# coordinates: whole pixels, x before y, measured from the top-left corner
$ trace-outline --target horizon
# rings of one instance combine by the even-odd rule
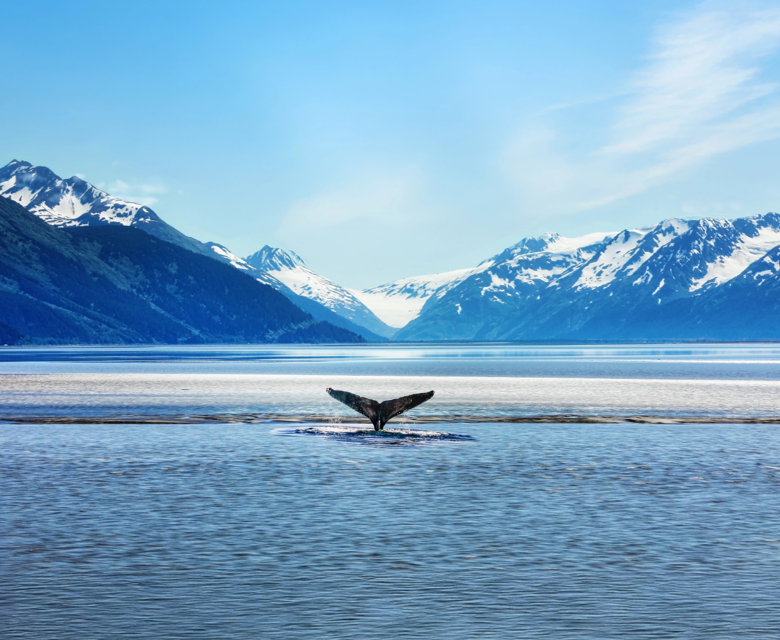
[[[2,109],[5,153],[51,169],[61,177],[78,176],[117,198],[147,205],[185,235],[223,245],[245,257],[267,245],[296,251],[314,271],[351,289],[363,289],[405,278],[472,267],[522,239],[549,231],[573,238],[601,229],[641,228],[665,219],[738,218],[779,210],[780,190],[775,180],[780,166],[780,9],[770,3],[652,2],[636,8],[613,2],[560,2],[543,7],[497,1],[368,7],[350,2],[220,7],[193,4],[187,13],[142,2],[123,8],[43,2],[33,8],[9,7],[7,19],[18,26],[0,45],[12,59],[25,52],[24,64],[9,66]]]

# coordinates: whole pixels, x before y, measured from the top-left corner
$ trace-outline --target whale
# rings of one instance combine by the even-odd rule
[[[377,432],[383,430],[385,425],[393,418],[425,402],[434,396],[434,391],[414,394],[379,403],[375,400],[363,397],[350,392],[327,388],[326,391],[330,396],[348,406],[369,419]]]

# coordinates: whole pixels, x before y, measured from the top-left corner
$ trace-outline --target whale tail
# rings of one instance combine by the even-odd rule
[[[434,395],[434,391],[409,395],[380,403],[375,400],[359,396],[350,392],[327,388],[327,394],[365,416],[370,420],[376,430],[382,430],[389,420],[427,401]]]

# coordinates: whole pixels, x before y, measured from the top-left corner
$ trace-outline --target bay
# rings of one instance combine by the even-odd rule
[[[400,347],[184,347],[0,349],[0,635],[4,638],[774,638],[779,626],[777,572],[780,561],[780,437],[776,424],[683,422],[687,419],[777,419],[780,349],[774,345],[412,345]],[[378,436],[324,394],[324,386],[337,386],[380,398],[434,388],[434,398]],[[611,418],[613,423],[500,423],[497,419],[557,415]],[[623,419],[644,415],[677,422],[640,424]]]

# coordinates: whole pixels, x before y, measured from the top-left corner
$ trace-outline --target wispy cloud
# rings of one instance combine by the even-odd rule
[[[129,183],[119,179],[109,183],[100,183],[96,186],[111,195],[123,200],[147,206],[151,206],[157,203],[159,200],[157,196],[167,193],[167,188],[161,184],[157,183]]]
[[[417,205],[417,199],[421,191],[422,175],[417,167],[403,169],[365,174],[356,179],[349,185],[342,188],[332,189],[294,203],[280,220],[280,232],[314,231],[321,229],[335,227],[354,222],[387,224],[399,222],[409,219]]]
[[[639,193],[665,182],[713,157],[755,143],[780,137],[780,86],[763,78],[762,67],[780,47],[780,8],[727,9],[706,2],[676,21],[662,26],[652,44],[652,53],[637,71],[603,143],[577,156],[556,150],[554,132],[534,139],[525,133],[511,143],[504,152],[505,167],[532,197],[538,200],[545,195],[538,184],[553,181],[555,198],[562,208],[570,211],[608,204]]]

